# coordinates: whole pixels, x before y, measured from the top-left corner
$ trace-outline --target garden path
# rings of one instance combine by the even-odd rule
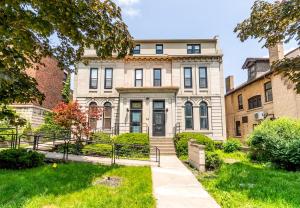
[[[152,166],[152,176],[154,195],[157,200],[157,208],[221,208],[210,195],[204,189],[190,170],[175,156],[161,156],[161,166],[159,167]]]

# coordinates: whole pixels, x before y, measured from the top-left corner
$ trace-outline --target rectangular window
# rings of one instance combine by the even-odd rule
[[[141,48],[140,44],[139,44],[135,45],[135,46],[133,50],[133,54],[140,54],[140,50]]]
[[[155,86],[161,86],[161,69],[156,68],[155,70],[154,68],[153,75],[153,79],[154,77],[153,84]]]
[[[243,116],[242,119],[242,123],[248,123],[248,116]]]
[[[236,121],[236,136],[241,136],[241,125],[240,121]]]
[[[112,89],[113,72],[113,69],[111,68],[105,68],[105,76],[104,85],[104,89]]]
[[[187,47],[187,53],[190,54],[200,54],[201,53],[201,49],[200,44],[188,44]]]
[[[156,44],[156,54],[163,54],[163,44]]]
[[[238,108],[239,110],[243,110],[243,98],[241,93],[239,96],[238,94]]]
[[[261,96],[259,95],[255,96],[254,96],[249,99],[248,100],[248,107],[249,111],[251,109],[257,108],[262,106],[261,100]]]
[[[202,88],[206,88],[208,87],[207,76],[207,68],[205,67],[200,67],[199,70],[199,87]]]
[[[143,69],[136,69],[135,72],[135,87],[142,87],[143,85]]]
[[[90,71],[90,75],[89,88],[92,89],[97,89],[98,87],[98,68],[91,68]]]
[[[272,89],[272,85],[270,80],[269,82],[268,82],[264,84],[265,96],[265,102],[268,102],[273,101]]]
[[[184,88],[192,88],[192,68],[190,67],[185,67],[184,70]]]

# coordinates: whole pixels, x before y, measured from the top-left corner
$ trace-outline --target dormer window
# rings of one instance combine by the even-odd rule
[[[156,54],[163,54],[163,44],[156,44]]]
[[[200,48],[200,44],[188,44],[187,47],[187,54],[200,54],[201,50]]]
[[[255,66],[253,66],[249,68],[248,71],[248,80],[251,80],[255,78],[256,76],[256,70]]]
[[[133,54],[140,54],[140,50],[141,48],[140,44],[139,44],[135,45],[135,46],[133,50]]]

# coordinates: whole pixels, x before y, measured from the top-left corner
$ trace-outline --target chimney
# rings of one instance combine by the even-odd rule
[[[271,66],[273,63],[274,62],[280,60],[284,58],[284,51],[283,44],[281,41],[279,44],[278,42],[275,46],[269,47],[269,60]]]
[[[225,81],[226,89],[226,93],[234,89],[234,76],[231,75],[231,76],[226,77]]]

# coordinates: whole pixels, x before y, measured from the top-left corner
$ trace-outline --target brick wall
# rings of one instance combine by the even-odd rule
[[[45,99],[42,104],[41,106],[45,108],[50,109],[54,108],[62,99],[61,92],[63,88],[64,71],[59,68],[55,59],[48,57],[42,59],[42,63],[45,65],[39,65],[39,70],[29,69],[28,68],[26,72],[37,80],[38,84],[38,89],[45,94]],[[40,105],[36,103],[35,103],[35,105]]]

